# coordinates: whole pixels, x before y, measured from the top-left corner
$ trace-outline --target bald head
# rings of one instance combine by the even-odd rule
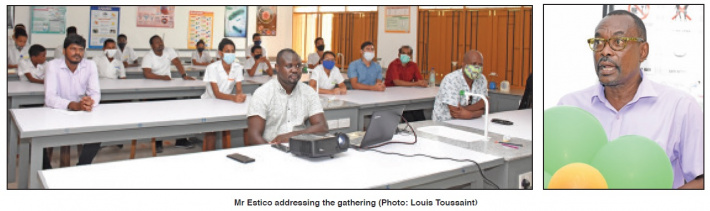
[[[466,52],[463,59],[463,66],[468,65],[476,65],[483,66],[483,56],[479,51],[475,50],[471,50],[467,52]]]

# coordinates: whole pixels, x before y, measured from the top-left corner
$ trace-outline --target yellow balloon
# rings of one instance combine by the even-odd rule
[[[552,177],[549,182],[548,189],[608,189],[606,181],[602,174],[595,168],[585,163],[571,163],[560,168]]]

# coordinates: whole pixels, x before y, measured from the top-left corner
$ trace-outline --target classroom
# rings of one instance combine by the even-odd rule
[[[7,186],[11,189],[533,189],[532,178],[532,6],[8,6],[7,109]],[[270,175],[290,175],[286,180],[257,179]]]

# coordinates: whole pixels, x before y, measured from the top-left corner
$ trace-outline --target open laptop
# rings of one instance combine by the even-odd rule
[[[370,122],[366,132],[364,132],[364,136],[361,136],[362,133],[356,133],[355,137],[350,137],[350,145],[359,148],[366,147],[391,140],[394,134],[395,133],[405,107],[404,105],[393,108],[384,110],[380,110],[373,112]]]

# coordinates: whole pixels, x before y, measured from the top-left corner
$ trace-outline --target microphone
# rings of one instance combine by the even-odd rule
[[[464,96],[466,97],[471,96],[475,96],[480,98],[484,101],[485,105],[485,109],[484,126],[484,136],[486,141],[488,141],[488,126],[489,118],[488,120],[489,108],[489,103],[486,97],[486,96],[479,94],[468,92],[464,91],[466,90],[461,90],[459,93],[460,96]]]

